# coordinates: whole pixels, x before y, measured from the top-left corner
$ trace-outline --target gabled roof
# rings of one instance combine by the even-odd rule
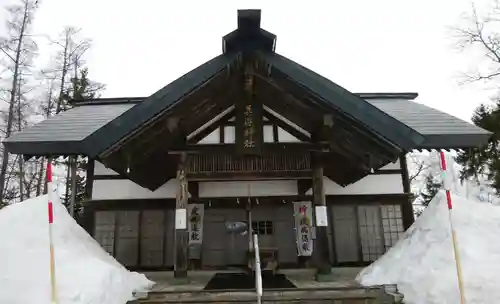
[[[253,102],[268,107],[315,136],[314,143],[328,143],[330,149],[328,157],[338,159],[324,174],[340,174],[344,185],[353,182],[369,173],[370,169],[376,169],[398,158],[402,152],[418,148],[463,148],[474,147],[486,143],[490,133],[458,119],[411,101],[417,95],[413,93],[376,93],[354,94],[322,76],[275,52],[276,36],[260,28],[260,10],[238,11],[238,29],[223,37],[223,53],[198,67],[146,98],[105,99],[75,103],[77,107],[13,135],[3,142],[11,153],[30,155],[52,155],[81,154],[108,161],[111,167],[122,174],[129,170],[129,178],[140,184],[153,190],[175,174],[175,163],[170,154],[172,148],[180,143],[185,145],[185,137],[228,107],[241,103],[244,77],[251,74],[254,88]],[[147,175],[160,165],[174,172],[161,171],[163,175],[152,177]],[[130,165],[130,170],[122,168]]]
[[[377,134],[384,137],[391,142],[405,150],[411,149],[424,141],[424,137],[420,134],[406,125],[387,114],[360,97],[348,91],[335,83],[281,55],[272,52],[270,53],[260,53],[260,55],[272,68],[271,74],[276,73],[280,73],[297,84],[301,88],[309,91],[314,95],[318,97],[317,99],[349,116],[365,125]]]
[[[424,136],[425,140],[415,148],[428,149],[434,149],[447,148],[449,149],[458,148],[476,147],[485,144],[492,133],[472,124],[451,115],[419,103],[403,99],[367,99],[367,101],[386,113],[402,122],[406,125]]]
[[[29,150],[31,155],[63,154],[81,154],[85,147],[82,143],[100,128],[113,121],[136,104],[143,102],[148,97],[128,97],[126,98],[102,98],[89,101],[75,103],[76,107],[46,120],[19,133],[15,133],[4,142],[11,152],[15,154],[25,154]],[[425,139],[421,144],[413,147],[417,149],[456,149],[480,146],[486,143],[491,133],[470,123],[453,116],[412,100],[418,95],[414,93],[354,93],[364,99],[384,112],[423,135]]]
[[[5,139],[3,143],[11,153],[20,154],[41,156],[48,155],[66,155],[79,154],[86,155],[87,148],[86,142],[91,135],[110,123],[125,112],[132,108],[136,104],[128,103],[124,103],[120,100],[112,104],[91,104],[79,106],[68,110],[45,120],[20,132],[13,133],[9,138]]]

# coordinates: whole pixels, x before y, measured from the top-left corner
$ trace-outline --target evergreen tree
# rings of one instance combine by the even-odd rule
[[[425,189],[420,193],[420,197],[423,204],[426,208],[438,192],[441,189],[442,185],[440,182],[436,182],[432,174],[428,174],[425,179]]]
[[[473,5],[471,11],[462,15],[461,21],[458,27],[454,29],[453,36],[456,40],[456,45],[459,50],[472,50],[477,56],[478,63],[474,64],[472,69],[463,73],[463,83],[477,83],[486,84],[491,88],[497,87],[500,80],[500,33],[499,29],[500,21],[500,0],[493,0],[478,9]],[[490,105],[481,104],[472,115],[472,121],[476,125],[494,133],[487,144],[482,147],[458,153],[456,161],[463,166],[460,176],[461,180],[472,177],[479,179],[488,178],[497,193],[500,193],[500,161],[499,157],[500,115],[500,94]]]
[[[79,72],[79,76],[71,79],[72,87],[66,91],[63,104],[61,105],[63,110],[67,110],[71,108],[72,104],[70,101],[70,96],[72,96],[72,102],[76,103],[79,101],[96,98],[100,92],[104,89],[103,85],[89,80],[88,75],[88,68],[84,68]],[[76,186],[75,190],[71,186],[71,182],[67,181],[66,187],[69,187],[68,192],[68,196],[63,198],[63,201],[67,208],[69,208],[71,196],[74,191],[76,191],[75,206],[75,218],[78,220],[82,213],[83,209],[82,203],[87,199],[85,190],[87,181],[86,172],[88,164],[88,159],[81,157],[77,157],[77,165]],[[68,158],[64,163],[70,171],[70,163]]]
[[[472,120],[474,124],[493,133],[487,144],[482,147],[457,153],[456,161],[463,166],[460,173],[461,180],[471,177],[478,179],[478,176],[484,174],[491,182],[497,193],[500,193],[500,100],[494,106],[481,105],[476,109],[473,115]]]

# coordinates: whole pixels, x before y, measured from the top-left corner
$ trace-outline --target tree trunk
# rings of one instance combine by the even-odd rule
[[[18,159],[18,164],[19,170],[18,174],[19,178],[19,189],[20,201],[24,201],[25,184],[24,183],[25,179],[24,166],[24,159],[21,155]],[[20,131],[22,130],[22,122],[23,118],[22,111],[22,106],[21,91],[20,87],[21,87],[22,78],[20,75],[19,80],[19,82],[17,88],[18,93],[17,94],[17,130]]]
[[[14,70],[12,83],[12,87],[10,93],[10,99],[9,108],[6,131],[4,136],[8,137],[11,135],[13,123],[14,113],[14,106],[17,89],[19,74],[19,69],[21,53],[22,46],[27,23],[28,19],[28,2],[25,3],[23,18],[16,50],[14,64]],[[0,201],[4,202],[4,197],[6,185],[6,177],[7,169],[9,161],[9,154],[7,150],[8,149],[4,149],[2,159],[2,164],[0,168]]]
[[[62,109],[62,104],[64,92],[65,83],[66,77],[68,70],[68,58],[69,38],[67,33],[66,35],[65,44],[64,48],[63,59],[63,63],[60,82],[60,86],[59,95],[56,106],[56,114],[60,113]]]

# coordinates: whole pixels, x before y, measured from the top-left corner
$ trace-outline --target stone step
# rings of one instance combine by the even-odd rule
[[[349,288],[327,289],[301,289],[295,288],[291,289],[265,290],[262,299],[262,303],[313,303],[318,304],[322,303],[345,304],[387,304],[398,303],[398,296],[393,294],[387,293],[383,287],[378,288]],[[135,301],[135,303],[146,304],[188,303],[256,303],[256,295],[254,291],[244,290],[220,290],[216,291],[178,292],[150,292],[145,298]]]

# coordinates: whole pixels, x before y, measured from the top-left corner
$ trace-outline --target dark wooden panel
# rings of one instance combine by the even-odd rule
[[[147,267],[159,267],[163,265],[164,256],[165,226],[164,228],[165,218],[165,214],[164,210],[146,210],[142,212],[141,229],[141,236],[140,245],[141,255],[140,266]]]
[[[116,213],[112,211],[101,211],[95,213],[94,233],[94,237],[96,241],[100,244],[103,249],[111,255],[113,255],[115,250],[114,246],[115,242],[115,233],[116,217]]]
[[[126,266],[137,266],[138,262],[139,230],[139,211],[119,211],[117,214],[117,233],[115,237],[115,258],[121,263]]]
[[[266,154],[260,157],[256,156],[249,156],[241,157],[231,154],[199,154],[189,155],[187,170],[188,174],[195,173],[227,173],[250,172],[277,172],[300,171],[310,171],[311,167],[309,155],[304,153],[290,153],[288,154],[276,153]]]

